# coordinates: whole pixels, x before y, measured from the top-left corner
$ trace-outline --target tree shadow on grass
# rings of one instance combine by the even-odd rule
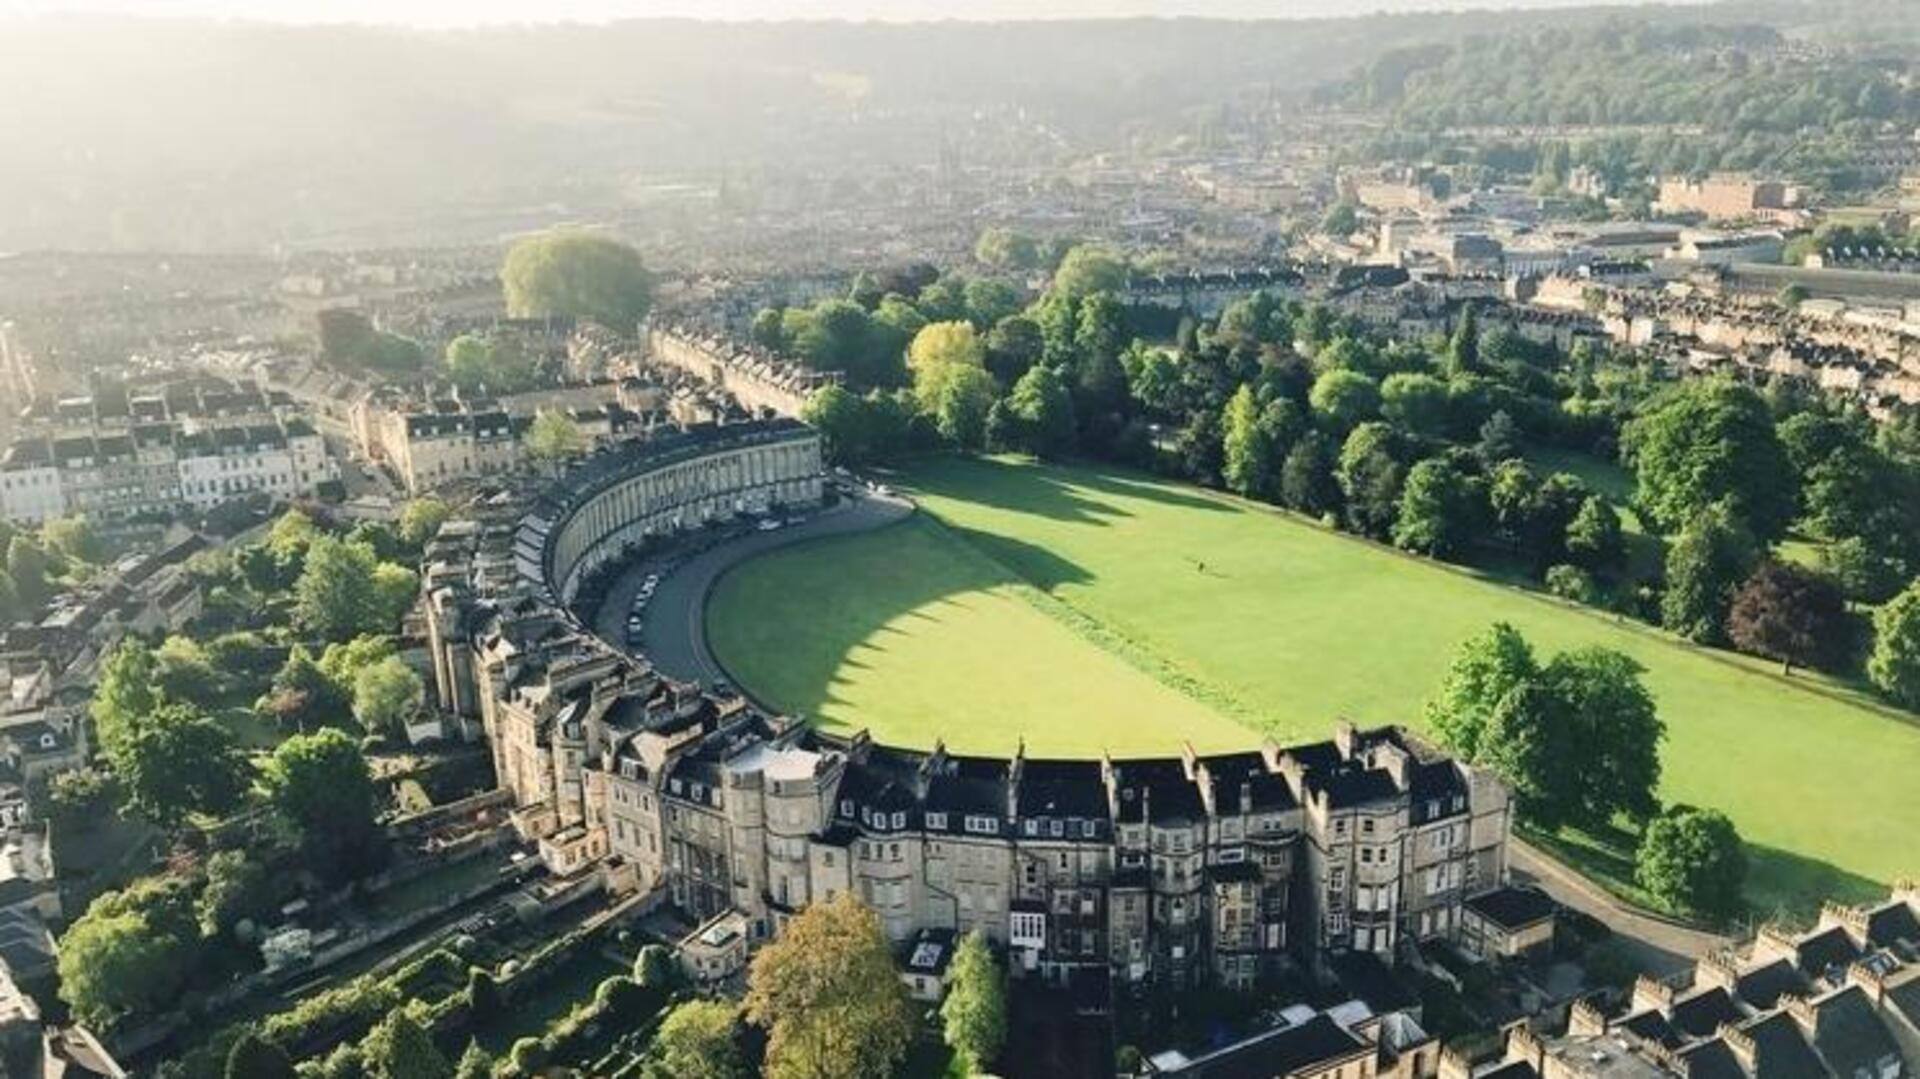
[[[1084,569],[1052,552],[1013,538],[972,530],[964,533],[918,515],[874,532],[805,543],[745,562],[729,571],[714,591],[715,610],[709,612],[709,634],[717,655],[737,683],[765,704],[815,719],[828,709],[852,703],[835,689],[850,673],[874,668],[873,656],[887,652],[889,641],[912,636],[914,625],[936,626],[944,622],[943,607],[969,608],[967,595],[1010,585],[1030,585],[1043,589],[1093,579]],[[755,571],[760,566],[782,567],[770,575]]]
[[[988,460],[941,459],[917,465],[906,478],[916,492],[970,502],[1005,511],[1032,515],[1066,523],[1087,524],[1104,527],[1110,518],[1132,516],[1126,510],[1080,493],[1075,485],[1038,464]]]
[[[1821,902],[1828,901],[1846,904],[1870,903],[1887,898],[1888,885],[1807,855],[1760,844],[1747,843],[1748,869],[1746,892],[1756,918],[1780,920],[1795,925],[1810,925],[1816,920]],[[1916,859],[1916,869],[1920,869],[1920,859]]]

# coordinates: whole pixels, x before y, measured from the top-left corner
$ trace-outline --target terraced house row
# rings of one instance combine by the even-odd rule
[[[500,520],[452,522],[429,549],[425,573],[429,629],[442,705],[480,720],[520,829],[556,873],[600,873],[613,889],[658,890],[697,923],[727,918],[740,927],[741,953],[811,902],[851,890],[877,911],[891,939],[905,943],[924,930],[984,931],[1022,975],[1096,987],[1216,982],[1243,987],[1283,964],[1368,952],[1390,961],[1404,940],[1461,937],[1471,898],[1503,884],[1510,819],[1509,792],[1491,775],[1442,756],[1396,727],[1362,731],[1342,723],[1328,741],[1201,757],[1188,750],[1164,758],[1067,760],[974,757],[823,737],[796,720],[766,715],[736,696],[706,694],[598,641],[548,597],[573,594],[586,566],[632,536],[632,517],[604,512],[603,496],[633,501],[648,522],[685,516],[647,498],[726,511],[755,491],[800,491],[817,482],[817,456],[785,449],[758,463],[705,467],[691,436],[595,465],[578,495],[542,496]],[[718,433],[707,436],[716,454],[737,454],[755,441]],[[646,481],[657,467],[681,478],[666,487]]]

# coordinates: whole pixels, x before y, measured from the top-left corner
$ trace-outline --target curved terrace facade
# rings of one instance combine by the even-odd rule
[[[1331,740],[1286,748],[1250,735],[1244,752],[1200,756],[1168,731],[1168,755],[1152,759],[976,757],[820,735],[798,719],[764,714],[743,698],[676,681],[588,633],[563,606],[595,570],[615,562],[641,539],[765,505],[806,503],[820,495],[818,435],[790,420],[723,427],[607,451],[485,519],[451,521],[429,546],[423,576],[440,703],[480,721],[519,830],[557,875],[596,874],[610,889],[660,893],[695,922],[727,925],[685,958],[699,976],[723,978],[806,904],[851,890],[875,910],[895,942],[978,929],[1005,950],[1016,973],[1076,986],[1099,999],[1157,984],[1245,987],[1287,966],[1392,961],[1406,941],[1466,935],[1470,898],[1503,885],[1510,820],[1509,794],[1493,775],[1447,758],[1395,727],[1361,731],[1342,723]]]

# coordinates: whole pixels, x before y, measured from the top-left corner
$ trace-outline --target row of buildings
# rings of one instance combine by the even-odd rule
[[[602,454],[504,517],[450,522],[429,547],[423,575],[436,685],[443,708],[478,718],[490,742],[500,783],[514,795],[515,823],[556,873],[601,872],[612,887],[662,892],[693,920],[719,927],[694,964],[711,978],[737,971],[748,949],[809,903],[845,891],[860,895],[902,945],[926,931],[981,931],[1006,950],[1015,971],[1088,991],[1215,983],[1242,988],[1287,965],[1350,955],[1391,962],[1404,943],[1469,936],[1473,898],[1503,888],[1511,809],[1507,791],[1492,775],[1440,755],[1397,728],[1362,731],[1343,724],[1328,741],[1202,756],[1187,750],[1163,758],[1062,760],[975,757],[821,736],[803,724],[662,676],[642,657],[619,653],[585,632],[560,604],[643,540],[769,505],[817,502],[821,484],[818,435],[788,420],[709,429]]]
[[[1667,982],[1641,977],[1623,1006],[1610,1014],[1590,1001],[1576,1001],[1563,1020],[1528,1019],[1508,1030],[1506,1075],[1521,1079],[1754,1079],[1771,1076],[1817,1079],[1893,1079],[1920,1074],[1920,885],[1898,883],[1885,901],[1863,906],[1826,905],[1814,927],[1798,933],[1767,926],[1743,947],[1703,958],[1693,969]]]
[[[176,514],[182,506],[205,509],[231,499],[259,492],[277,500],[314,496],[325,482],[339,479],[339,468],[318,432],[305,419],[292,417],[241,424],[185,424],[168,421],[135,425],[125,430],[55,435],[21,435],[0,456],[0,514],[14,522],[35,523],[64,515],[83,514],[95,521],[112,522],[140,516]]]

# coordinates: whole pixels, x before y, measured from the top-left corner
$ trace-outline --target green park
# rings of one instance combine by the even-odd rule
[[[709,605],[709,637],[718,656],[756,697],[838,731],[866,728],[884,742],[926,745],[942,740],[952,752],[1009,753],[1022,735],[1029,756],[1172,755],[1187,741],[1200,751],[1327,737],[1335,720],[1416,725],[1458,644],[1498,620],[1512,623],[1543,651],[1599,644],[1638,660],[1667,727],[1661,797],[1726,811],[1746,838],[1753,863],[1748,889],[1754,904],[1802,907],[1817,894],[1865,894],[1910,867],[1915,851],[1894,838],[1920,829],[1920,724],[1843,682],[1688,643],[1638,623],[1353,537],[1270,507],[1122,470],[941,457],[911,465],[899,477],[923,512],[879,532],[800,545],[744,564],[722,580]]]

